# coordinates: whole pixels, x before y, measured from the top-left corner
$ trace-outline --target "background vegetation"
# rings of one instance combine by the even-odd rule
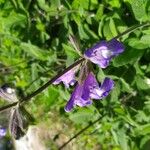
[[[31,93],[51,78],[78,59],[79,57],[69,40],[69,35],[74,35],[80,47],[81,53],[94,44],[103,39],[108,40],[129,28],[140,23],[150,21],[150,2],[146,0],[55,0],[0,0],[0,84],[9,83],[18,89],[20,96],[27,95],[27,93]],[[31,113],[36,120],[36,122],[43,130],[42,134],[49,133],[44,139],[47,146],[53,149],[61,145],[90,122],[95,120],[100,117],[102,118],[73,141],[71,149],[82,149],[89,150],[93,149],[112,150],[148,150],[150,146],[150,62],[150,27],[145,27],[134,31],[130,34],[124,35],[121,39],[126,48],[124,53],[119,56],[112,61],[109,67],[103,70],[95,66],[95,71],[99,81],[106,76],[108,76],[115,80],[115,88],[107,98],[101,101],[97,101],[91,106],[84,108],[76,107],[73,112],[67,113],[63,110],[73,88],[67,89],[62,85],[56,86],[51,86],[24,106]],[[1,101],[1,107],[7,103]]]

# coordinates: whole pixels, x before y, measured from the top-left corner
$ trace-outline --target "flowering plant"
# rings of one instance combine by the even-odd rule
[[[110,60],[124,51],[124,45],[120,42],[115,39],[112,40],[107,42],[108,41],[102,41],[85,51],[84,56],[86,60],[87,58],[86,62],[81,65],[80,75],[70,99],[67,104],[65,108],[66,113],[67,112],[71,111],[74,106],[77,105],[81,107],[86,106],[92,104],[92,99],[96,99],[98,100],[103,98],[107,96],[113,88],[114,86],[114,82],[113,80],[109,78],[105,78],[102,84],[100,86],[95,77],[95,76],[91,70],[90,66],[88,62],[92,62],[102,68],[106,68],[109,64]],[[75,78],[75,74],[80,67],[79,64],[75,69],[73,68],[58,78],[53,84],[58,84],[61,82],[65,83],[63,84],[68,88],[70,84],[71,85],[75,84],[76,80]]]

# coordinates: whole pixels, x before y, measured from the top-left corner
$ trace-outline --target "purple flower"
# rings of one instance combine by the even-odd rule
[[[105,78],[105,79],[101,86],[99,86],[98,82],[97,82],[95,77],[93,73],[91,73],[93,72],[89,73],[85,80],[80,84],[79,82],[76,86],[75,89],[72,94],[70,99],[67,104],[65,108],[65,111],[68,112],[72,110],[75,105],[77,105],[81,107],[86,106],[92,104],[91,98],[92,99],[101,99],[105,97],[109,94],[112,89],[114,85],[114,83],[111,79],[107,78]]]
[[[89,48],[89,49],[85,51],[84,56],[92,62],[98,65],[102,68],[106,68],[109,64],[110,60],[114,57],[118,55],[124,51],[124,45],[115,39],[112,40],[108,42],[104,41],[102,41],[100,42],[95,45],[91,48]]]
[[[4,137],[6,134],[6,129],[1,127],[0,130],[0,138]]]
[[[64,82],[63,83],[68,89],[69,85],[74,85],[76,81],[75,78],[75,74],[79,67],[79,65],[74,68],[70,70],[57,79],[55,82],[53,82],[54,85],[59,84],[60,82]]]

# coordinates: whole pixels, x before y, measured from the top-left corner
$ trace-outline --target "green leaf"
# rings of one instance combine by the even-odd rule
[[[117,131],[118,140],[120,145],[123,150],[128,150],[128,142],[126,134],[124,129],[121,129]]]
[[[150,124],[149,123],[144,125],[139,126],[136,128],[135,129],[136,136],[137,135],[143,135],[150,134]]]
[[[129,46],[130,46],[136,49],[144,49],[149,47],[149,43],[145,43],[142,39],[140,40],[136,38],[133,38],[129,39],[129,44],[128,42]]]
[[[103,28],[103,33],[107,40],[109,40],[113,38],[113,35],[111,31],[110,24],[109,20],[107,20],[104,25]]]
[[[78,25],[79,34],[81,39],[89,39],[89,37],[84,28],[83,24],[79,24],[81,25]]]
[[[121,91],[120,90],[120,84],[118,83],[116,83],[114,88],[111,93],[111,101],[117,101]]]
[[[45,104],[48,110],[49,108],[50,110],[50,106],[55,103],[55,102],[59,95],[58,89],[53,87],[51,87],[48,89],[48,93],[47,98],[45,102]]]
[[[13,26],[17,26],[17,25],[21,26],[21,25],[25,26],[26,21],[27,22],[26,18],[27,19],[25,15],[14,13],[16,12],[11,12],[9,16],[8,17],[4,17],[0,16],[0,25],[1,23],[3,27],[8,30],[9,29]]]
[[[109,26],[112,34],[114,38],[116,36],[117,36],[118,33],[117,32],[114,20],[111,18],[110,19]]]
[[[148,78],[138,75],[137,75],[135,79],[136,83],[136,84],[139,89],[146,90],[150,89],[150,84],[147,82],[149,82]]]
[[[80,109],[79,111],[73,114],[69,114],[71,115],[69,116],[71,120],[77,124],[81,124],[86,123],[91,120],[93,120],[93,116],[94,114],[93,110],[87,109]]]
[[[116,68],[117,67],[125,65],[130,63],[132,63],[130,64],[135,63],[135,61],[136,61],[140,58],[141,58],[144,52],[145,51],[135,49],[131,49],[127,48],[126,49],[122,54],[115,58],[114,57],[113,64]]]
[[[102,16],[103,16],[104,6],[103,4],[100,4],[97,11],[96,15],[96,19],[99,20],[101,20]]]
[[[109,0],[108,3],[113,7],[119,8],[121,5],[120,0]]]
[[[43,60],[47,60],[48,56],[46,51],[45,53],[45,51],[40,49],[40,48],[36,46],[31,44],[32,43],[26,43],[22,42],[20,45],[21,50],[22,49],[31,56],[35,57],[37,59]]]
[[[68,57],[74,58],[78,58],[79,56],[78,52],[72,47],[63,43],[62,45],[64,50],[65,50],[65,54],[66,53]]]
[[[101,37],[103,37],[103,28],[105,21],[106,15],[103,15],[100,22],[99,21],[98,31],[98,35]]]
[[[131,7],[132,5],[132,9],[136,19],[139,21],[143,21],[143,22],[148,20],[148,17],[146,11],[146,6],[148,1],[146,0],[132,0]]]
[[[49,8],[48,4],[46,4],[45,0],[37,0],[39,7],[44,10],[47,11],[49,10]]]
[[[141,42],[146,45],[150,46],[150,35],[143,35],[141,38]]]
[[[122,78],[120,78],[120,80],[122,84],[122,91],[129,92],[127,93],[132,93],[133,90],[127,82]]]
[[[140,144],[140,149],[143,149],[144,150],[144,146],[150,139],[150,135],[149,134],[147,135],[143,135],[145,136],[141,139]]]

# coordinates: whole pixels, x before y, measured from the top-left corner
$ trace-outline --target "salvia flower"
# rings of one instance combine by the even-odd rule
[[[74,85],[76,81],[75,78],[75,74],[79,67],[80,66],[76,66],[76,67],[70,70],[64,74],[60,77],[54,82],[52,83],[55,85],[59,84],[60,82],[64,82],[63,83],[67,89],[69,86],[70,85]]]
[[[72,94],[70,99],[67,104],[65,108],[65,111],[68,112],[72,110],[75,105],[76,107],[76,105],[81,107],[86,106],[92,104],[92,100],[90,99],[101,99],[107,96],[110,92],[114,86],[114,84],[113,80],[109,79],[110,78],[105,78],[104,81],[100,87],[93,73],[91,71],[86,78],[82,83],[78,83],[75,88],[75,89]]]
[[[102,68],[106,68],[109,64],[110,60],[114,57],[118,55],[124,51],[124,45],[115,39],[112,39],[112,40],[108,42],[106,41],[102,41],[98,43],[91,48],[87,49],[84,54],[85,58],[89,59],[92,62],[98,65]]]

